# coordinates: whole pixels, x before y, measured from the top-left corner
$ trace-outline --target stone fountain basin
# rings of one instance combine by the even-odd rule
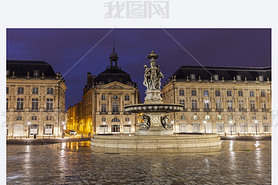
[[[152,104],[138,104],[128,105],[124,107],[126,112],[138,113],[147,112],[153,112],[160,113],[160,112],[164,113],[175,112],[179,112],[184,110],[184,106],[179,104],[171,104],[159,103],[156,103]]]
[[[198,150],[202,150],[206,148],[217,147],[217,150],[221,145],[220,137],[216,134],[205,134],[199,135],[189,134],[187,135],[179,135],[157,136],[140,136],[116,135],[111,136],[99,135],[95,135],[91,140],[91,146],[95,149],[112,149],[121,151],[123,149],[128,149],[123,151],[131,152],[132,151],[136,152],[143,151],[160,151],[165,149],[165,152],[169,152],[169,150],[174,150],[171,152],[177,152],[182,149],[185,152],[192,152]]]

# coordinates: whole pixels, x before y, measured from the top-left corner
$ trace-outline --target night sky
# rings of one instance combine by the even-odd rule
[[[204,66],[241,66],[246,67],[271,66],[271,29],[166,29],[175,39],[181,45],[186,49]],[[55,72],[61,72],[62,76],[67,71],[90,49],[106,34],[112,29],[7,29],[7,60],[41,60],[51,64]],[[149,65],[149,60],[145,57],[153,50],[159,55],[157,62],[165,76],[164,81],[170,77],[181,65],[200,65],[191,57],[162,29],[114,29],[114,40],[116,51],[119,57],[118,64],[122,69],[130,74],[133,81],[137,82],[140,92],[141,101],[143,101],[145,88],[142,84],[144,70],[143,65]],[[82,90],[86,82],[87,71],[96,76],[103,71],[110,65],[109,56],[112,51],[113,45],[113,32],[112,32],[106,37],[64,77],[68,88],[66,92],[66,108],[75,104],[82,99]]]

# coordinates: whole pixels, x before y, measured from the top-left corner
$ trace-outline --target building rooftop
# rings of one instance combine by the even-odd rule
[[[46,77],[56,77],[56,75],[51,65],[43,61],[34,61],[14,60],[7,60],[6,68],[7,72],[7,76],[15,76],[18,78],[22,77],[25,78],[28,74],[29,73],[29,76],[32,77],[36,76],[39,77],[43,76]]]
[[[201,67],[203,66],[181,66],[178,70],[174,72],[173,76],[176,76],[176,80],[183,80],[188,78],[191,79],[190,75],[195,74],[195,78],[199,80],[199,76],[202,80],[210,80],[211,76],[218,75],[220,81],[224,76],[224,80],[234,80],[235,77],[237,80],[237,76],[241,76],[242,80],[246,80],[244,79],[247,78],[247,80],[256,80],[259,76],[263,76],[264,80],[267,80],[268,77],[270,81],[271,79],[271,67],[223,67],[207,66]]]

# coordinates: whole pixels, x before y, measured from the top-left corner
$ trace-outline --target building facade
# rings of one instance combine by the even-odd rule
[[[164,83],[162,90],[162,94],[164,103],[179,103],[184,105],[184,111],[179,113],[174,113],[169,116],[174,124],[174,132],[179,133],[183,132],[196,133],[216,133],[226,135],[266,135],[271,133],[271,67],[265,67],[246,68],[238,67],[211,67],[191,66],[182,66],[173,74],[169,81]]]
[[[33,135],[37,135],[39,137],[58,137],[62,135],[63,125],[65,122],[65,95],[66,85],[60,73],[55,73],[52,67],[48,63],[41,61],[18,61],[8,60],[7,63],[6,86],[6,108],[7,116],[6,114],[7,137],[18,138],[33,137]]]
[[[114,49],[110,56],[110,66],[96,77],[90,74],[92,73],[87,73],[87,83],[84,88],[83,91],[82,101],[72,107],[69,108],[67,112],[67,128],[75,130],[78,132],[86,134],[91,133],[91,134],[124,133],[131,133],[135,131],[135,125],[137,122],[137,115],[125,112],[124,107],[126,105],[139,103],[139,91],[136,83],[132,82],[129,74],[122,70],[117,64],[118,60],[118,56]]]

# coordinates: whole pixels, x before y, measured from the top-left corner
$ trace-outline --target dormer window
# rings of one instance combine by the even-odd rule
[[[241,75],[237,75],[236,77],[237,81],[241,81]]]
[[[264,76],[262,75],[259,76],[259,81],[262,82],[264,81]]]
[[[219,79],[219,75],[217,74],[214,75],[214,80],[218,81]]]
[[[34,76],[37,77],[39,76],[39,71],[37,70],[36,69],[33,73]]]
[[[190,79],[192,80],[196,80],[196,75],[194,74],[190,74]]]

